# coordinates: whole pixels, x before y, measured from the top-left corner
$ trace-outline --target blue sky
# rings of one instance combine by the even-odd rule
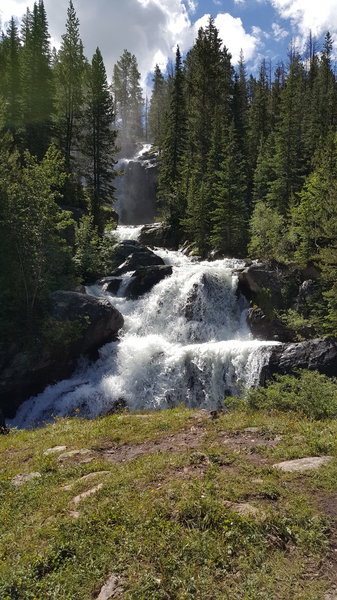
[[[111,77],[113,65],[126,47],[136,55],[144,84],[156,62],[164,69],[167,60],[174,57],[177,42],[184,53],[190,48],[200,25],[206,24],[209,14],[213,15],[221,37],[231,52],[235,63],[242,47],[245,57],[248,71],[256,71],[262,57],[270,58],[275,66],[281,59],[286,60],[289,45],[292,39],[301,50],[310,30],[319,38],[329,29],[337,41],[337,0],[73,0],[79,19],[86,54],[90,59],[97,45],[102,49],[109,78]],[[53,44],[58,46],[64,29],[68,0],[44,0]],[[21,18],[27,6],[32,7],[34,0],[0,0],[0,15],[3,27],[12,14]]]

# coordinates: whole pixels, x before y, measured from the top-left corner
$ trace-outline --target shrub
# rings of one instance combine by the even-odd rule
[[[276,381],[268,383],[266,388],[260,387],[256,389],[251,389],[247,391],[244,399],[245,404],[250,408],[255,409],[276,409],[282,411],[292,411],[297,412],[313,420],[317,420],[337,417],[337,380],[318,373],[314,371],[300,370],[293,376],[285,375],[276,377]]]

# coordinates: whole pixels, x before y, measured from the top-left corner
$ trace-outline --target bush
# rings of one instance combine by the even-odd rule
[[[247,391],[243,401],[249,408],[256,409],[276,409],[282,411],[294,411],[314,420],[324,419],[337,417],[337,380],[318,373],[314,371],[301,370],[294,376],[285,375],[277,377],[275,382],[271,382],[264,388],[251,389]]]

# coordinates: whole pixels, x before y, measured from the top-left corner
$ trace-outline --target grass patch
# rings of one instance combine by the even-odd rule
[[[123,600],[290,600],[320,600],[332,584],[323,566],[327,560],[333,522],[322,509],[322,495],[330,498],[336,493],[337,465],[335,460],[316,472],[285,474],[272,468],[273,463],[287,458],[326,453],[336,455],[337,424],[332,419],[318,422],[282,412],[239,408],[214,420],[196,419],[192,411],[181,408],[147,415],[114,415],[92,421],[64,419],[35,431],[13,432],[0,438],[0,599],[8,600],[94,600],[111,572],[123,579]],[[56,455],[44,456],[43,451],[57,445],[65,445],[68,449],[94,449],[93,460],[87,464],[76,458],[61,463]],[[144,444],[145,451],[131,460],[113,464],[107,460],[103,450],[108,446],[115,448]],[[39,471],[42,477],[19,487],[12,486],[11,479],[16,473]],[[96,494],[82,500],[76,507],[78,519],[72,517],[74,497],[98,484],[103,484]],[[198,435],[199,447],[173,446],[181,434]],[[257,511],[250,514],[237,513],[236,505],[248,504]],[[172,448],[160,444],[172,437]],[[159,451],[148,454],[151,442]],[[108,471],[88,478],[82,477],[100,471]],[[315,501],[315,494],[319,495],[320,503]]]

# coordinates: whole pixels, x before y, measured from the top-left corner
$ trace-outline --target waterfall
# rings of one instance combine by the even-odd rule
[[[115,208],[119,216],[120,223],[125,225],[142,224],[153,222],[156,212],[156,188],[158,171],[157,168],[157,157],[152,148],[152,144],[142,144],[132,158],[121,158],[115,167],[117,171],[121,171],[122,175],[118,176],[115,181],[116,195],[117,200]]]
[[[105,295],[100,286],[92,286],[86,290],[93,295],[107,297],[123,314],[125,322],[119,341],[108,344],[101,349],[99,360],[93,364],[83,363],[72,378],[49,387],[40,395],[25,402],[18,411],[14,424],[20,427],[29,427],[57,416],[78,414],[90,418],[109,413],[118,402],[124,401],[131,410],[165,409],[183,403],[188,406],[213,409],[222,405],[226,396],[240,393],[242,389],[257,384],[262,367],[266,364],[273,343],[253,340],[246,322],[247,305],[244,299],[237,297],[237,277],[235,270],[243,267],[242,261],[231,259],[197,262],[179,252],[155,250],[173,269],[172,275],[163,280],[139,300],[128,300],[120,296]],[[135,239],[142,228],[118,227],[117,239]]]

